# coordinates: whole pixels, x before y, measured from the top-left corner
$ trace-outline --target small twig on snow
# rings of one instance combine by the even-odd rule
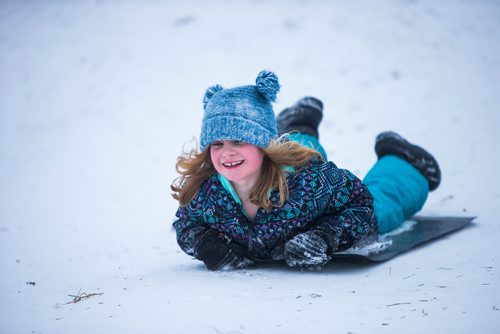
[[[401,303],[397,303],[385,305],[388,307],[400,305],[408,305],[411,303],[409,302],[399,302]]]
[[[71,303],[75,304],[83,300],[83,299],[87,299],[93,296],[99,296],[104,294],[102,293],[85,293],[84,291],[82,294],[80,289],[77,295],[67,295],[74,298],[73,299],[73,300],[66,303],[67,304],[71,304]]]

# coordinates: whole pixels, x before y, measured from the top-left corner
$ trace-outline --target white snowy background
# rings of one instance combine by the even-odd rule
[[[0,1],[0,333],[483,333],[500,333],[500,171],[500,2],[484,0],[276,1],[98,1]],[[230,272],[211,272],[179,250],[171,226],[177,205],[170,195],[169,185],[176,176],[174,164],[183,147],[199,136],[203,94],[208,86],[218,83],[228,87],[251,84],[261,69],[276,71],[283,86],[276,105],[276,113],[308,93],[325,101],[325,116],[319,132],[331,160],[363,177],[376,158],[373,149],[375,135],[390,128],[430,150],[439,159],[444,177],[440,188],[431,194],[422,213],[433,215],[477,216],[475,225],[381,264],[334,262],[319,271],[300,271],[277,265]],[[69,305],[77,293],[98,294]]]

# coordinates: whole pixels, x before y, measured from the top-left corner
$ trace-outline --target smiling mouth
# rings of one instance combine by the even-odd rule
[[[240,165],[245,161],[243,160],[238,160],[240,161],[236,161],[223,163],[222,164],[224,167],[229,168],[236,167]]]

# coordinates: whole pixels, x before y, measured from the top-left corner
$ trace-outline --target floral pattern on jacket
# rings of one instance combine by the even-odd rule
[[[173,225],[176,230],[178,243],[182,250],[188,254],[194,256],[194,249],[199,237],[208,229],[213,229],[221,233],[227,239],[237,244],[247,257],[258,260],[271,260],[272,250],[298,234],[308,230],[318,224],[327,224],[330,231],[335,234],[339,245],[335,251],[341,251],[368,240],[372,240],[379,232],[373,210],[373,199],[365,185],[348,170],[337,168],[333,162],[312,161],[306,165],[286,175],[289,189],[289,197],[282,207],[274,207],[270,212],[260,207],[252,222],[248,219],[241,204],[239,204],[223,186],[216,175],[211,176],[203,183],[194,199],[187,205],[179,208],[176,214],[177,219]],[[279,204],[279,193],[275,189],[270,195],[271,203]]]

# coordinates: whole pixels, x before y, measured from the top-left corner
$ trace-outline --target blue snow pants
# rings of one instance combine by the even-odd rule
[[[422,208],[427,198],[429,191],[428,182],[422,174],[410,164],[406,161],[393,155],[389,155],[378,159],[369,171],[363,180],[363,182],[368,188],[374,199],[374,209],[378,224],[380,234],[388,232],[396,228]],[[318,139],[312,136],[304,134],[293,133],[289,135],[290,140],[294,140],[305,146],[313,148],[320,152],[326,161],[327,156],[325,151]]]

